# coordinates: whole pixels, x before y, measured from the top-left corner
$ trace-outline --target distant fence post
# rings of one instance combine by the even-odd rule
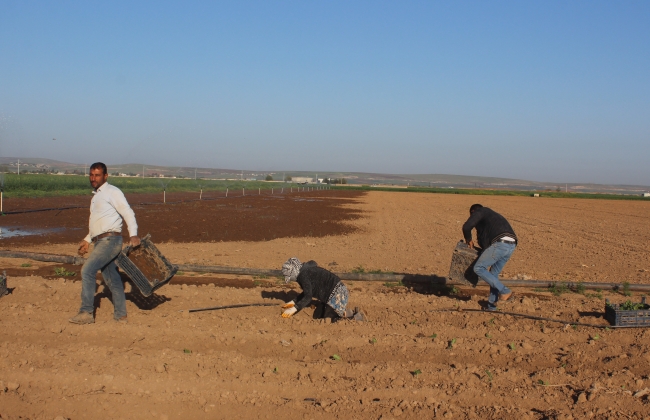
[[[245,188],[242,188],[242,195],[245,196]]]
[[[228,195],[228,187],[226,190],[226,199]]]

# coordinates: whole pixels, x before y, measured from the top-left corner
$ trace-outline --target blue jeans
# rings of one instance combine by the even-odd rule
[[[96,289],[96,274],[99,269],[101,271],[104,281],[112,293],[112,299],[114,307],[114,318],[117,319],[127,315],[126,308],[126,299],[124,291],[124,286],[116,267],[115,261],[121,250],[123,241],[121,236],[109,236],[95,241],[93,250],[84,264],[81,271],[82,279],[81,304],[80,312],[94,313],[94,297]]]
[[[515,249],[516,245],[499,242],[496,242],[484,250],[474,266],[474,272],[490,286],[490,293],[488,301],[488,310],[496,310],[496,305],[500,294],[507,294],[511,292],[508,288],[501,283],[498,277],[503,268],[511,256]]]

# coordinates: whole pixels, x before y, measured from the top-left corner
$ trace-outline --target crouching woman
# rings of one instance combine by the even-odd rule
[[[293,256],[282,265],[282,273],[285,277],[285,284],[294,281],[298,283],[302,289],[302,293],[295,299],[282,306],[283,310],[282,317],[288,318],[310,304],[313,297],[326,305],[325,318],[328,312],[334,312],[336,318],[347,318],[365,322],[365,316],[359,308],[347,309],[349,294],[347,288],[335,274],[323,268],[319,267],[315,261],[310,261],[303,263]]]

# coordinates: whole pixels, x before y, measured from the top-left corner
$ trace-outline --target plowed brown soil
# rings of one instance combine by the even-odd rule
[[[0,258],[1,268],[9,269],[11,294],[0,298],[0,418],[142,419],[235,418],[347,418],[638,419],[650,417],[650,379],[649,332],[644,329],[606,329],[573,325],[578,322],[607,326],[602,317],[605,297],[614,302],[641,298],[608,291],[563,294],[557,297],[547,292],[516,289],[514,301],[500,304],[502,310],[562,320],[555,322],[459,309],[479,309],[487,294],[486,288],[462,289],[456,295],[426,287],[421,289],[360,282],[346,282],[351,292],[351,305],[364,307],[370,321],[332,323],[312,318],[314,309],[308,308],[287,320],[281,318],[279,306],[300,291],[282,286],[274,279],[228,276],[215,281],[219,286],[241,284],[248,288],[214,287],[209,276],[187,272],[146,300],[135,290],[128,291],[129,324],[114,323],[109,293],[99,284],[95,325],[79,326],[66,323],[79,306],[79,267],[65,266],[77,275],[58,279],[53,270],[61,265]],[[509,197],[480,197],[376,192],[350,197],[324,193],[303,194],[323,202],[298,201],[293,203],[319,203],[309,218],[332,220],[332,214],[348,215],[338,233],[299,232],[302,216],[296,213],[275,239],[248,241],[163,241],[165,226],[152,223],[147,231],[171,262],[277,268],[292,254],[304,260],[313,259],[334,271],[373,270],[445,275],[469,205],[479,201],[508,217],[522,241],[505,270],[505,278],[517,277],[615,282],[650,283],[650,258],[645,245],[650,229],[650,203]],[[87,210],[76,234],[65,242],[0,244],[6,248],[72,255],[83,233]],[[240,303],[278,303],[278,307],[257,307],[190,313],[186,309]],[[197,224],[202,208],[187,216],[190,206],[178,205],[161,213]],[[248,219],[247,230],[260,232],[267,223],[263,216],[275,217],[272,207]],[[227,211],[210,223],[216,231],[229,220]],[[144,221],[145,210],[136,208],[136,216]]]

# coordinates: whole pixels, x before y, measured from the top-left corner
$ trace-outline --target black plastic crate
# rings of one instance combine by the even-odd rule
[[[6,271],[3,271],[2,275],[0,275],[0,297],[4,296],[4,295],[8,294],[7,280]]]
[[[149,296],[156,290],[168,283],[178,270],[178,268],[169,262],[160,252],[150,240],[150,235],[146,235],[141,241],[141,246],[133,248],[130,244],[122,250],[116,261],[118,267],[124,271],[145,297]]]
[[[605,311],[605,319],[610,322],[610,325],[624,327],[640,327],[638,326],[650,327],[650,308],[646,303],[645,297],[643,297],[640,303],[644,305],[644,309],[632,310],[627,310],[621,309],[622,304],[611,304],[608,299],[606,300]]]
[[[478,281],[478,277],[474,271],[474,266],[478,258],[478,253],[475,249],[469,248],[467,244],[462,241],[459,241],[454,250],[452,257],[448,279],[451,281],[459,282],[476,287]]]

